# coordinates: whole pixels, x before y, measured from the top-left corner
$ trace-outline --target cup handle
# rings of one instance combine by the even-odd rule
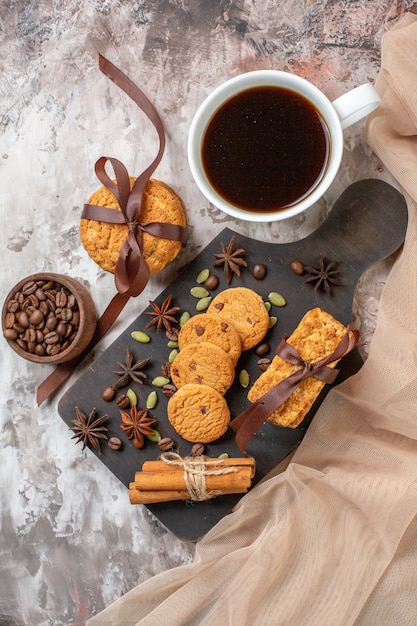
[[[344,129],[365,117],[377,108],[381,101],[379,95],[374,87],[369,83],[365,83],[347,92],[332,102],[332,104],[336,111],[340,119],[342,129]]]

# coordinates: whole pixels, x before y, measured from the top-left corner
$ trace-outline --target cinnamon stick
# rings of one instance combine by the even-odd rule
[[[134,481],[129,484],[129,496],[131,504],[148,504],[178,500],[206,500],[216,496],[240,493],[246,493],[250,488],[252,479],[255,473],[255,460],[251,457],[218,459],[203,456],[182,458],[177,453],[164,453],[160,460],[150,461],[144,461],[141,472],[136,472]]]
[[[142,491],[137,489],[134,483],[130,483],[129,494],[130,504],[142,504],[146,505],[150,504],[180,500],[190,500],[189,492],[180,490],[158,491]],[[247,493],[247,489],[243,491],[240,489],[235,490],[231,489],[219,495],[226,495],[240,493]]]
[[[237,467],[244,466],[251,467],[252,469],[251,477],[253,478],[255,471],[255,459],[251,457],[231,458],[217,459],[209,458],[210,463],[210,467],[216,468],[224,466],[225,467]],[[153,472],[172,471],[173,465],[162,460],[150,460],[144,462],[142,466],[142,472]],[[217,462],[215,464],[211,465],[212,460]]]
[[[171,467],[170,472],[162,471],[148,471],[136,472],[134,483],[137,489],[148,491],[160,491],[183,490],[187,487],[183,468]],[[252,475],[252,469],[249,465],[241,467],[235,467],[236,471],[232,471],[228,473],[216,475],[205,474],[205,485],[208,490],[223,491],[230,489],[246,489],[250,487]]]

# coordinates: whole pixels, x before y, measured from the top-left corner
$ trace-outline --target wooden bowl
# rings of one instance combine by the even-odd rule
[[[96,327],[97,317],[94,303],[88,290],[77,280],[64,275],[46,272],[33,274],[23,279],[13,287],[5,299],[2,312],[2,323],[3,335],[12,349],[20,356],[32,362],[43,364],[59,364],[70,360],[78,356],[86,349],[92,338]]]

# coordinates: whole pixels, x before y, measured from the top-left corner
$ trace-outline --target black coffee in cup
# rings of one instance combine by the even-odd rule
[[[319,111],[308,99],[289,89],[271,86],[261,86],[247,89],[230,98],[215,113],[207,126],[202,143],[202,162],[205,174],[213,188],[224,200],[241,209],[253,212],[271,212],[291,207],[310,194],[317,186],[325,174],[330,152],[330,142],[328,128]]]

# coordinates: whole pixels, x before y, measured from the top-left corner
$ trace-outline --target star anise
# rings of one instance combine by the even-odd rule
[[[136,406],[133,405],[130,410],[130,414],[124,411],[120,411],[122,419],[121,427],[125,432],[128,438],[133,440],[135,447],[142,448],[144,444],[144,435],[152,435],[155,430],[151,427],[156,421],[148,416],[148,410],[138,410]]]
[[[105,433],[109,430],[104,426],[101,425],[108,419],[107,415],[97,418],[96,415],[96,408],[93,408],[88,417],[76,406],[75,409],[77,419],[70,422],[74,425],[70,429],[74,432],[72,439],[76,438],[77,439],[76,443],[83,442],[83,450],[90,445],[101,455],[100,439],[109,439]]]
[[[175,315],[180,309],[180,307],[174,306],[171,307],[172,295],[169,295],[163,302],[161,306],[156,305],[154,301],[149,301],[153,311],[146,312],[144,313],[154,317],[146,326],[147,329],[155,325],[158,333],[164,326],[166,331],[171,332],[172,330],[172,324],[176,324],[177,322]]]
[[[331,293],[331,284],[336,285],[342,285],[342,283],[334,276],[340,272],[336,268],[336,261],[327,262],[321,254],[319,258],[320,267],[318,268],[304,266],[304,271],[312,275],[303,282],[308,283],[314,283],[314,288],[316,291],[321,287],[329,296]]]
[[[121,369],[113,372],[120,377],[113,387],[116,389],[126,385],[131,380],[141,384],[143,383],[142,379],[146,379],[147,375],[141,370],[151,361],[150,357],[136,361],[134,356],[130,349],[126,348],[126,363],[117,362]]]
[[[236,238],[233,234],[227,246],[222,241],[221,244],[222,252],[214,254],[215,258],[217,259],[213,265],[215,267],[219,267],[223,266],[227,284],[230,284],[234,273],[239,277],[241,272],[241,267],[247,267],[247,262],[241,257],[245,252],[243,248],[236,248]]]

